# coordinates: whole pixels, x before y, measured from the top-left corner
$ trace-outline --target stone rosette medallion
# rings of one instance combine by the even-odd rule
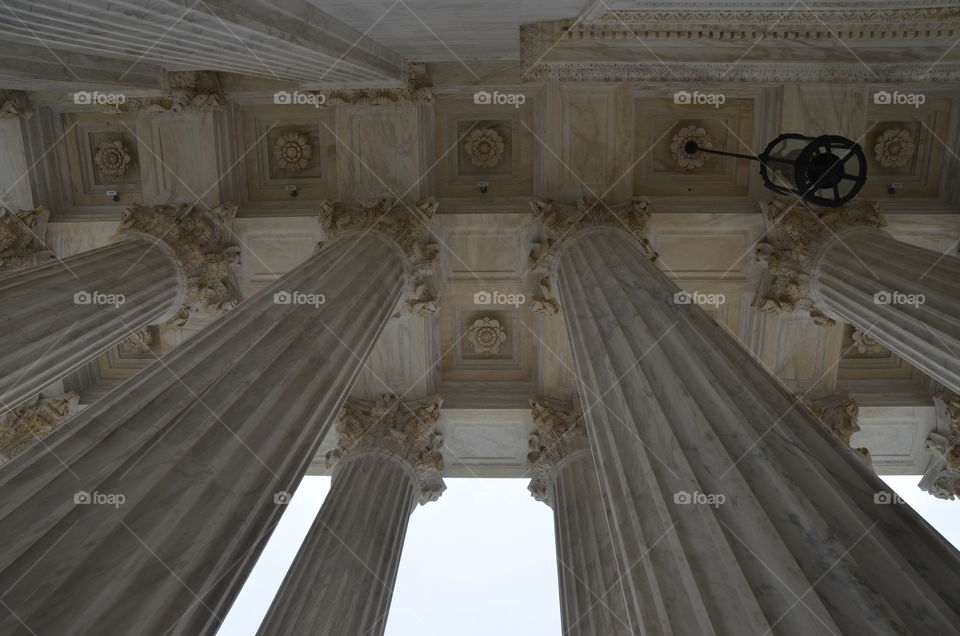
[[[466,334],[466,338],[473,347],[475,353],[487,356],[498,354],[503,350],[503,346],[507,339],[507,335],[504,329],[496,319],[485,317],[477,320],[471,327]]]
[[[123,141],[119,139],[115,139],[102,142],[97,147],[94,158],[94,162],[100,175],[106,177],[121,179],[128,169],[132,161],[132,157]]]
[[[906,165],[912,157],[915,149],[915,144],[910,134],[906,129],[898,128],[891,128],[884,131],[877,139],[874,149],[874,156],[883,168],[897,168]]]
[[[476,128],[469,133],[464,144],[464,151],[475,167],[486,168],[496,167],[504,157],[505,145],[502,137],[494,128]]]
[[[700,148],[713,149],[713,143],[711,137],[703,127],[695,126],[687,126],[679,129],[672,139],[670,147],[671,154],[678,166],[686,171],[692,171],[703,166],[708,154],[700,151],[692,153],[687,152],[685,148],[686,144],[693,140]]]
[[[312,156],[312,148],[305,135],[298,133],[288,133],[277,138],[273,145],[273,156],[276,168],[284,173],[299,173],[306,169]]]

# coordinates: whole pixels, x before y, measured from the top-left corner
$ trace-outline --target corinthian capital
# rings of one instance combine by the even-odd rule
[[[881,228],[887,224],[878,203],[867,200],[855,200],[839,208],[814,208],[800,201],[779,198],[767,203],[764,210],[768,231],[757,247],[757,258],[766,263],[770,276],[766,277],[753,304],[760,311],[772,313],[790,313],[799,309],[808,311],[816,324],[830,326],[836,322],[815,306],[811,298],[810,282],[818,255],[828,242],[842,232],[856,228]]]
[[[644,198],[613,204],[593,198],[581,198],[575,205],[562,203],[548,199],[536,199],[530,202],[533,217],[541,227],[540,238],[532,243],[529,255],[530,269],[537,273],[537,280],[531,303],[534,312],[547,315],[558,313],[560,306],[553,289],[551,272],[560,246],[580,231],[595,227],[608,227],[626,232],[636,239],[642,250],[654,261],[657,257],[645,235],[650,215],[648,210],[649,204]]]
[[[429,227],[438,206],[437,200],[431,198],[419,201],[412,205],[381,198],[369,204],[352,205],[330,200],[322,201],[318,219],[328,239],[347,232],[357,232],[378,231],[391,237],[407,257],[411,270],[410,286],[405,304],[410,311],[421,316],[436,312],[439,308],[435,278],[435,267],[439,249],[429,237]]]
[[[0,119],[9,119],[18,118],[29,119],[33,113],[25,92],[16,90],[5,90],[0,92]]]
[[[203,113],[221,109],[226,102],[217,73],[210,71],[177,71],[167,73],[166,77],[168,88],[166,95],[126,98],[121,101],[112,101],[108,104],[97,105],[101,111],[111,113],[122,113],[139,111],[146,112],[176,112],[190,110]]]
[[[931,454],[931,463],[919,484],[920,488],[939,498],[952,500],[960,496],[960,396],[950,391],[940,391],[935,396],[938,407],[944,412],[949,423],[949,429],[946,433],[930,432],[926,442],[927,451]]]
[[[530,400],[535,429],[528,439],[529,450],[527,458],[532,477],[528,487],[533,497],[551,506],[550,485],[559,467],[564,460],[589,450],[583,417],[578,405],[552,401],[545,398],[537,397]]]
[[[326,455],[327,467],[332,467],[338,462],[351,455],[371,451],[389,454],[408,463],[417,476],[420,491],[419,500],[421,504],[437,500],[446,487],[442,479],[444,464],[442,452],[443,436],[435,430],[443,400],[438,395],[421,403],[406,403],[391,395],[383,395],[371,406],[349,401],[339,414],[336,427],[339,437],[337,447]]]
[[[43,242],[49,213],[43,206],[30,210],[21,210],[14,212],[7,210],[0,210],[0,271],[16,270],[34,266],[54,258],[53,254],[47,249]]]
[[[820,399],[812,401],[810,405],[811,410],[816,414],[824,427],[839,438],[846,446],[851,447],[851,441],[852,435],[860,430],[858,422],[859,410],[855,400],[846,391]],[[868,465],[872,465],[869,451],[866,447],[852,448],[863,457]]]
[[[22,405],[3,415],[0,424],[0,455],[4,459],[9,460],[33,445],[36,440],[44,438],[63,423],[68,417],[76,412],[79,401],[79,393],[71,391],[52,398],[38,398],[31,402]]]
[[[242,297],[234,269],[240,259],[240,248],[234,244],[230,228],[237,206],[229,204],[203,211],[191,205],[183,204],[179,206],[165,205],[147,206],[135,205],[124,212],[117,234],[146,234],[168,245],[178,260],[186,278],[188,287],[184,306],[174,320],[179,326],[185,324],[192,312],[207,311],[224,312],[237,304]]]

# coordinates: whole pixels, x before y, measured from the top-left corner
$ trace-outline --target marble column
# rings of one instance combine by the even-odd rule
[[[535,431],[530,435],[528,460],[532,478],[528,487],[533,497],[553,508],[563,634],[570,636],[631,636],[635,633],[627,613],[622,576],[613,546],[613,538],[595,465],[591,457],[582,415],[578,406],[556,402],[543,398],[533,398],[531,402]]]
[[[410,515],[415,506],[438,499],[445,487],[440,474],[443,470],[442,437],[434,430],[442,402],[438,397],[421,404],[406,405],[393,396],[383,396],[372,408],[355,403],[346,405],[338,420],[339,446],[327,455],[328,466],[333,464],[333,478],[330,490],[258,633],[264,636],[306,634],[317,636],[340,636],[346,634],[383,635]]]
[[[960,258],[898,241],[881,229],[886,223],[883,213],[874,202],[856,201],[838,209],[812,209],[799,202],[777,199],[765,207],[770,229],[758,252],[772,274],[758,296],[757,306],[764,311],[790,311],[806,308],[817,322],[828,325],[836,321],[852,324],[914,366],[954,391],[960,391],[960,279]]]
[[[210,310],[223,311],[241,298],[231,268],[239,259],[239,249],[231,243],[228,226],[236,206],[220,207],[206,211],[186,206],[161,205],[152,207],[136,206],[126,211],[115,242],[100,248],[0,276],[0,406],[7,411],[144,327],[168,320],[186,321],[192,311]]]
[[[421,219],[401,211],[331,240],[314,256],[76,416],[65,425],[0,469],[0,534],[6,538],[0,556],[0,578],[5,590],[0,616],[0,632],[5,633],[127,633],[134,625],[139,633],[197,635],[215,632],[283,510],[284,492],[292,491],[309,465],[381,331],[400,301],[410,277],[408,259]]]
[[[569,331],[588,434],[609,507],[618,557],[626,577],[628,609],[640,634],[954,634],[960,621],[960,555],[905,504],[889,504],[877,495],[887,487],[744,349],[697,305],[674,303],[680,289],[651,261],[649,248],[623,227],[642,228],[647,211],[643,201],[622,212],[606,205],[590,211],[540,201],[534,209],[546,235],[533,255],[554,267],[560,305]]]

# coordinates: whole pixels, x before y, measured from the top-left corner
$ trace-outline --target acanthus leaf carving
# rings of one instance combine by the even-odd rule
[[[938,407],[943,409],[949,422],[949,429],[946,433],[934,432],[929,433],[926,442],[926,447],[931,456],[932,461],[919,484],[920,488],[941,499],[952,500],[960,497],[960,396],[950,391],[940,391],[934,395],[939,402]]]
[[[859,409],[855,399],[845,392],[812,401],[810,407],[824,427],[839,438],[844,444],[861,455],[868,466],[872,466],[872,462],[869,450],[863,446],[855,448],[851,446],[852,435],[861,430],[858,423]]]
[[[32,116],[33,112],[26,94],[24,91],[14,90],[4,90],[0,92],[0,119],[10,119],[19,118],[28,119]]]
[[[114,100],[109,103],[97,104],[99,110],[106,113],[151,112],[176,112],[188,110],[204,113],[222,109],[226,103],[217,72],[210,71],[175,71],[167,73],[168,92],[162,95],[139,97],[126,97],[122,100]]]
[[[529,435],[528,444],[527,464],[532,476],[528,489],[534,498],[552,506],[550,486],[558,470],[563,462],[575,456],[590,451],[582,412],[578,404],[553,401],[543,397],[533,397],[530,402],[535,430]]]
[[[28,268],[55,258],[52,252],[44,245],[43,240],[50,211],[41,206],[30,210],[19,210],[15,212],[0,208],[0,271],[7,271]]]
[[[439,248],[432,240],[424,237],[438,206],[436,199],[428,198],[410,205],[385,199],[380,199],[366,204],[352,205],[327,199],[321,202],[318,219],[328,239],[347,232],[379,231],[393,239],[406,256],[411,269],[409,289],[404,303],[408,310],[419,316],[426,316],[439,310],[439,303],[435,271]]]
[[[39,397],[4,414],[0,426],[0,455],[8,460],[25,451],[38,440],[44,438],[64,423],[67,418],[77,412],[79,403],[79,394],[73,391],[50,398]]]
[[[124,212],[116,236],[132,233],[149,235],[169,246],[177,258],[187,280],[185,303],[173,321],[178,327],[186,324],[191,313],[211,311],[221,314],[238,304],[242,297],[235,269],[240,261],[240,248],[235,244],[230,227],[237,209],[236,205],[228,204],[209,209],[203,209],[187,204],[177,206],[163,204],[152,206],[135,205]]]
[[[338,416],[336,427],[338,438],[337,447],[326,454],[327,467],[331,468],[350,455],[366,452],[386,453],[408,463],[416,475],[419,488],[419,503],[424,504],[438,499],[446,487],[442,478],[444,463],[442,451],[443,437],[436,429],[443,401],[438,395],[418,403],[403,403],[397,396],[388,394],[380,396],[372,406],[355,401],[348,401]]]
[[[814,208],[799,200],[775,198],[766,205],[765,214],[769,229],[763,239],[757,244],[756,253],[758,260],[766,262],[768,273],[753,303],[754,308],[766,313],[790,313],[797,310],[806,310],[817,325],[832,326],[836,322],[815,305],[811,295],[810,282],[816,258],[823,245],[842,231],[858,227],[882,228],[887,224],[884,215],[877,203],[869,200],[855,200],[839,208]]]
[[[530,204],[534,219],[541,228],[541,238],[532,242],[529,254],[530,270],[535,273],[536,283],[531,299],[531,307],[534,312],[551,316],[559,311],[560,306],[553,288],[551,273],[558,250],[563,241],[573,236],[579,231],[593,227],[608,227],[624,231],[632,236],[646,256],[655,261],[658,257],[645,235],[650,216],[648,202],[641,198],[616,204],[607,203],[594,198],[579,199],[576,205],[564,204],[548,199],[534,199]]]

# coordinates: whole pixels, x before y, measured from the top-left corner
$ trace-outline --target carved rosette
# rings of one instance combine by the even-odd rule
[[[885,168],[901,167],[907,164],[913,155],[915,147],[914,142],[910,134],[906,129],[898,128],[891,128],[884,131],[878,138],[874,148],[874,154],[877,161]]]
[[[688,153],[684,146],[689,142],[694,140],[700,148],[713,149],[713,143],[711,137],[703,127],[695,126],[681,127],[673,137],[670,147],[671,154],[679,167],[688,171],[692,171],[703,166],[708,154],[699,150],[693,153]]]
[[[817,416],[824,427],[838,437],[846,446],[850,447],[863,457],[868,466],[873,466],[869,450],[864,447],[853,448],[851,444],[851,436],[860,430],[858,423],[858,416],[859,410],[855,400],[848,393],[844,392],[813,401],[809,407]]]
[[[476,128],[469,133],[464,144],[464,152],[470,159],[473,165],[477,167],[494,167],[499,164],[503,157],[505,149],[504,141],[500,134],[492,128]]]
[[[318,219],[328,239],[347,232],[365,232],[373,230],[389,235],[406,255],[411,267],[411,280],[405,304],[412,313],[423,317],[439,310],[435,273],[435,268],[439,247],[425,236],[438,206],[437,200],[431,198],[419,201],[412,206],[382,198],[368,205],[350,205],[330,200],[321,201]]]
[[[563,461],[589,451],[589,447],[582,412],[576,404],[557,402],[540,397],[530,399],[535,430],[528,438],[528,467],[532,475],[528,488],[534,498],[552,506],[550,494],[550,485]]]
[[[926,447],[933,460],[930,467],[918,485],[924,490],[941,499],[953,500],[960,497],[960,396],[950,391],[940,391],[935,396],[943,405],[950,423],[950,429],[945,435],[933,431],[927,436]]]
[[[403,403],[394,395],[383,395],[371,406],[349,401],[338,416],[336,427],[338,438],[337,447],[326,454],[327,467],[331,468],[348,456],[366,452],[386,453],[408,463],[417,476],[420,491],[419,502],[424,504],[438,499],[446,487],[442,478],[444,463],[442,452],[443,436],[435,430],[443,400],[439,395],[417,404]]]
[[[97,147],[94,158],[94,162],[100,175],[106,177],[121,179],[126,172],[132,160],[131,155],[122,140],[117,139],[102,142]]]
[[[283,134],[273,143],[273,155],[276,167],[280,171],[293,174],[301,172],[307,167],[312,156],[312,148],[306,136],[298,133]]]
[[[881,353],[885,351],[885,347],[870,336],[870,335],[859,329],[855,329],[851,335],[854,346],[859,353]]]
[[[146,206],[136,205],[126,210],[117,232],[117,236],[129,233],[146,234],[157,238],[170,247],[176,256],[185,274],[188,286],[185,303],[173,321],[178,326],[184,326],[192,312],[210,311],[222,313],[238,304],[242,298],[235,270],[240,261],[240,248],[233,243],[231,226],[237,205],[229,204],[206,210],[183,204],[179,206],[165,205]]]
[[[41,206],[31,210],[20,210],[16,212],[0,209],[0,272],[22,269],[34,266],[56,257],[43,244],[43,237],[46,231],[46,224],[50,212]]]
[[[16,90],[5,90],[0,92],[0,119],[9,119],[18,118],[29,119],[33,113],[25,92]]]
[[[486,355],[494,355],[500,353],[507,338],[506,332],[497,320],[485,317],[476,321],[467,332],[466,338],[473,346],[475,353]]]
[[[100,111],[110,113],[123,113],[140,111],[147,112],[176,112],[188,110],[204,113],[222,109],[226,102],[217,73],[210,71],[177,71],[167,73],[168,92],[164,95],[143,97],[128,97],[121,102],[98,105]]]
[[[808,311],[816,324],[829,326],[836,323],[816,306],[811,298],[810,282],[816,258],[823,245],[843,230],[859,227],[881,228],[887,224],[884,215],[877,202],[863,200],[853,201],[839,208],[813,208],[798,200],[779,198],[769,202],[764,210],[769,230],[757,247],[757,259],[766,262],[768,273],[752,305],[759,310],[768,313],[790,313],[798,309]]]
[[[652,261],[658,257],[645,237],[647,223],[649,219],[648,202],[643,198],[617,204],[609,204],[594,198],[581,198],[576,205],[563,204],[549,199],[535,199],[530,203],[534,218],[541,228],[540,237],[532,243],[529,255],[530,271],[536,272],[536,284],[531,300],[531,308],[536,313],[550,315],[558,313],[560,306],[552,286],[552,271],[558,249],[563,241],[573,236],[579,231],[593,227],[608,227],[628,232]]]
[[[79,402],[79,394],[71,391],[52,398],[39,398],[22,405],[3,415],[0,424],[0,456],[7,460],[11,459],[33,445],[38,439],[42,439],[62,424],[70,416],[76,412]]]

